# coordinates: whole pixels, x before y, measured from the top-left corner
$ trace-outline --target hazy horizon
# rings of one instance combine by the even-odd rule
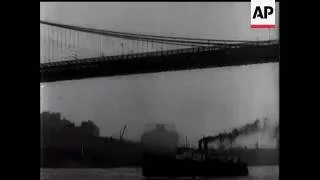
[[[194,141],[204,135],[211,135],[251,122],[259,118],[268,117],[271,122],[278,122],[278,85],[279,67],[278,63],[269,63],[257,65],[217,68],[144,74],[112,77],[107,77],[47,83],[42,83],[41,100],[41,111],[59,112],[68,119],[78,124],[82,121],[91,120],[98,125],[102,136],[117,135],[121,128],[127,123],[126,138],[138,140],[146,123],[174,123],[178,132]]]

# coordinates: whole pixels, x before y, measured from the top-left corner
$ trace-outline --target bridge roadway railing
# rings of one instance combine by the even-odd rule
[[[44,63],[40,63],[40,71],[50,68],[52,71],[53,69],[52,68],[57,66],[70,65],[74,64],[75,65],[87,64],[91,62],[95,62],[112,60],[129,59],[133,59],[149,57],[164,56],[169,55],[173,55],[189,53],[208,52],[215,52],[220,50],[229,49],[233,49],[254,46],[262,46],[260,47],[277,44],[280,42],[276,40],[271,41],[247,42],[243,43],[233,44],[228,44],[216,46],[198,47],[186,48],[173,50],[159,51],[149,52],[139,53],[127,54],[112,56],[101,56],[90,58],[81,59],[67,60],[63,60],[55,62]]]

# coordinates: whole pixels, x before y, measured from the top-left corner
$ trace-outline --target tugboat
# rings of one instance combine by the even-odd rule
[[[164,153],[156,152],[157,151],[150,152],[146,152],[143,154],[142,173],[143,177],[151,178],[170,177],[168,178],[177,177],[212,177],[235,176],[248,176],[248,168],[247,163],[243,162],[237,157],[215,156],[209,153],[207,147],[208,141],[202,139],[199,141],[199,145],[198,149],[186,148],[176,148],[174,153],[169,150]],[[158,128],[153,132],[157,132],[157,135],[164,137],[165,135],[159,133],[161,129],[164,133],[169,133],[166,131],[164,131],[163,126],[158,126]],[[149,132],[148,135],[155,137],[155,133]],[[170,140],[174,139],[175,135]],[[171,135],[174,134],[170,131]]]

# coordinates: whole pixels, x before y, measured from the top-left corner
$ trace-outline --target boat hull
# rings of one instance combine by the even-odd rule
[[[235,163],[230,161],[212,160],[203,161],[189,160],[185,160],[175,159],[174,157],[170,157],[154,155],[144,155],[143,158],[142,173],[144,177],[204,177],[211,177],[234,176],[248,176],[248,166],[244,163]]]

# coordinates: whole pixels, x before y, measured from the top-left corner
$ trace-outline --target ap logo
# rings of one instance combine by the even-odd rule
[[[251,0],[251,28],[275,28],[275,0]]]

